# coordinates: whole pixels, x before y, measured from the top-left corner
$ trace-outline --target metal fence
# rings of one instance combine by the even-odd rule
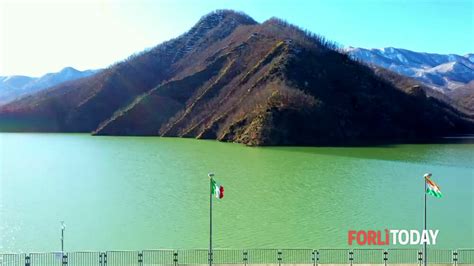
[[[423,259],[423,250],[411,249],[250,249],[246,250],[224,249],[215,249],[211,255],[206,249],[191,249],[189,250],[154,250],[132,251],[84,252],[68,252],[63,254],[59,252],[47,253],[0,254],[0,266],[125,266],[149,266],[208,265],[210,260],[213,264],[237,264],[244,265],[269,264],[278,265],[291,264],[314,265],[334,264],[357,265],[363,264],[392,265],[408,264],[413,265],[422,265]],[[443,250],[430,248],[427,252],[428,264],[433,265],[449,264],[456,265],[474,265],[474,249]]]

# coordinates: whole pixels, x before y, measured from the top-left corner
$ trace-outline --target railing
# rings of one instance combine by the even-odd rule
[[[315,265],[334,264],[357,265],[361,264],[384,265],[423,265],[423,250],[409,249],[287,249],[250,249],[246,250],[224,249],[215,249],[211,255],[204,249],[193,249],[191,250],[154,250],[132,251],[84,252],[66,252],[16,254],[0,254],[0,266],[153,266],[164,265],[168,266],[189,265],[207,265],[211,261],[214,265],[231,264],[251,265],[262,264],[282,265],[287,264]],[[474,249],[443,250],[430,248],[427,252],[429,265],[443,264],[462,265],[474,265]]]

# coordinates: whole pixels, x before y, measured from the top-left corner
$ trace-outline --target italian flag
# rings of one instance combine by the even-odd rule
[[[443,196],[438,185],[433,181],[430,178],[430,176],[425,176],[425,178],[427,185],[427,189],[426,193],[435,197],[440,198]]]
[[[213,179],[211,179],[212,185],[212,194],[214,194],[217,199],[222,199],[224,196],[224,187],[220,185]]]

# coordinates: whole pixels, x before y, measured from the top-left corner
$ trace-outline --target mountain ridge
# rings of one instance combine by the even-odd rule
[[[474,54],[461,55],[453,54],[442,54],[410,51],[406,49],[390,47],[369,49],[349,47],[345,51],[356,59],[371,64],[386,68],[403,75],[414,78],[433,88],[445,93],[465,85],[474,79]]]
[[[21,75],[0,76],[0,104],[5,104],[29,94],[33,94],[40,91],[67,81],[71,81],[77,79],[90,76],[100,71],[100,69],[96,70],[88,70],[80,71],[72,67],[66,67],[57,72],[51,72],[39,77],[32,77]]]
[[[354,59],[372,66],[381,67],[395,72],[401,75],[417,80],[428,87],[443,94],[438,96],[448,102],[467,113],[474,114],[474,91],[469,83],[474,80],[474,54],[470,53],[464,55],[450,54],[443,54],[420,52],[416,52],[405,49],[391,47],[370,49],[350,47],[344,50]],[[455,91],[460,90],[460,92]]]
[[[176,38],[156,46],[108,68],[93,76],[58,86],[9,104],[0,108],[0,129],[17,131],[90,132],[97,135],[138,135],[191,137],[243,143],[249,145],[342,145],[370,142],[390,142],[396,139],[411,140],[436,137],[441,135],[466,132],[472,129],[471,117],[428,95],[429,88],[396,74],[389,80],[386,73],[377,74],[371,69],[352,59],[336,45],[322,37],[303,30],[275,17],[259,24],[245,14],[224,9],[205,16],[187,32]]]

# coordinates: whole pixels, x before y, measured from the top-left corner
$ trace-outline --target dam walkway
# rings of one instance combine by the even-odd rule
[[[214,249],[211,255],[207,249],[191,249],[175,250],[161,249],[159,250],[125,251],[112,251],[100,252],[90,251],[64,252],[32,253],[0,254],[0,266],[138,266],[154,266],[207,265],[211,262],[215,265],[271,265],[275,266],[288,265],[306,265],[310,266],[325,265],[408,265],[419,266],[423,265],[423,249],[242,249]],[[427,249],[428,265],[465,265],[474,266],[474,249],[458,249],[454,250],[442,249]]]

